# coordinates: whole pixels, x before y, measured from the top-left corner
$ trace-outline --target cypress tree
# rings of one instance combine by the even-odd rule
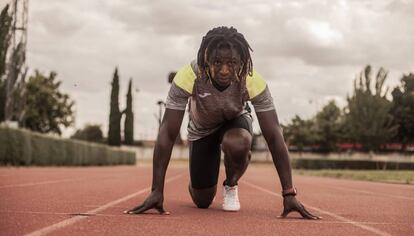
[[[8,12],[9,6],[8,4],[1,10],[0,17],[0,122],[5,120],[5,115],[6,93],[6,82],[5,78],[6,72],[6,61],[8,49],[10,45],[11,39],[12,17]]]
[[[130,79],[129,83],[128,90],[126,98],[127,100],[127,106],[124,112],[125,112],[125,116],[124,133],[124,140],[125,144],[129,145],[133,144],[134,139],[133,138],[134,130],[133,132],[134,126],[133,122],[134,116],[132,109],[132,94],[131,90],[132,84],[132,79]]]
[[[120,146],[121,144],[120,125],[121,113],[119,109],[119,81],[118,70],[119,69],[115,68],[114,76],[113,77],[111,94],[110,107],[109,125],[108,134],[108,144],[112,146]]]
[[[5,74],[6,70],[6,59],[8,50],[11,40],[12,18],[12,16],[8,14],[9,5],[7,4],[2,10],[0,14],[0,79]]]

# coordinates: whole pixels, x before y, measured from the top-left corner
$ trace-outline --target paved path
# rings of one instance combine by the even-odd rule
[[[122,215],[123,210],[128,209],[142,202],[149,193],[153,169],[149,166],[129,167],[38,168],[0,168],[0,235],[80,235],[261,235],[414,235],[414,186],[408,185],[388,184],[314,177],[294,176],[294,182],[299,191],[298,197],[310,211],[322,216],[324,220],[316,221],[302,220],[298,214],[293,213],[286,219],[275,218],[282,212],[282,200],[280,196],[280,185],[274,167],[264,165],[250,165],[245,175],[239,183],[240,199],[242,207],[241,211],[236,213],[223,212],[221,208],[222,192],[220,187],[213,205],[208,209],[198,209],[194,207],[187,191],[188,178],[188,168],[182,164],[170,166],[167,175],[167,182],[165,192],[165,208],[172,213],[168,216],[163,216],[153,213],[138,215]],[[219,182],[223,182],[223,168],[222,168]]]

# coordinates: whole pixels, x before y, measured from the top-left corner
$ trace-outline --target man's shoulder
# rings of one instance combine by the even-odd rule
[[[252,75],[248,75],[246,78],[246,86],[249,96],[250,99],[252,99],[261,93],[266,89],[266,82],[263,78],[262,75],[255,70],[253,70]]]
[[[197,77],[196,73],[194,70],[194,66],[193,62],[190,63],[185,65],[179,69],[173,80],[173,83],[180,88],[188,92],[188,93],[192,93],[193,88],[195,81]]]

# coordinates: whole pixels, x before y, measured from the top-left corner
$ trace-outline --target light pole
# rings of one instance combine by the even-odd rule
[[[165,106],[165,102],[163,100],[159,100],[158,102],[157,100],[157,104],[159,107],[158,122],[159,126],[158,127],[158,132],[159,132],[161,125],[162,120],[162,116],[163,106]]]

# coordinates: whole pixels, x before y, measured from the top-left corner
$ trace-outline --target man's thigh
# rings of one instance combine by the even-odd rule
[[[218,180],[219,171],[220,165],[220,157],[221,153],[220,142],[220,132],[215,132],[215,133],[195,141],[190,141],[190,171],[191,187],[195,189],[203,189],[212,187],[216,185]]]
[[[247,113],[237,117],[236,118],[225,123],[220,129],[220,144],[223,140],[224,135],[230,130],[233,129],[243,129],[249,132],[252,137],[253,132],[252,125],[252,118],[250,114]]]

